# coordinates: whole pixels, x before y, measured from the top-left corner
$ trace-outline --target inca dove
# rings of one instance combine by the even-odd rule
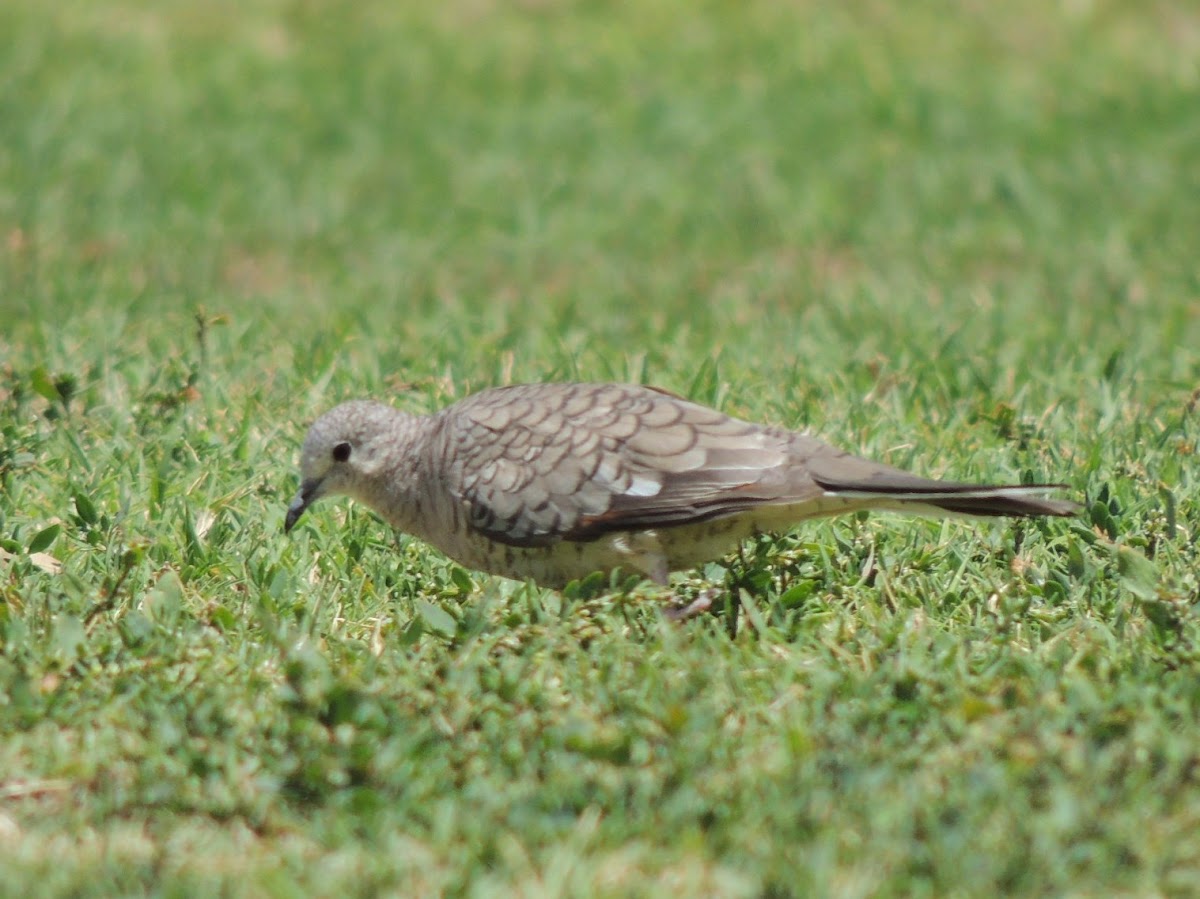
[[[598,570],[626,569],[665,584],[670,572],[718,558],[755,533],[784,530],[804,519],[860,509],[892,509],[928,514],[1003,516],[1070,515],[1077,504],[1037,495],[1060,485],[987,486],[924,479],[841,451],[804,434],[743,421],[650,387],[618,384],[537,384],[486,390],[428,417],[414,416],[368,400],[342,404],[318,419],[309,430],[301,452],[302,485],[288,509],[285,527],[289,532],[308,506],[321,497],[341,493],[369,505],[394,527],[428,542],[466,566],[555,588]]]

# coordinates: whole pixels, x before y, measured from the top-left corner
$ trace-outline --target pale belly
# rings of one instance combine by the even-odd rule
[[[639,532],[619,532],[586,542],[564,541],[545,547],[514,547],[477,539],[462,542],[459,546],[445,548],[448,555],[464,566],[519,580],[531,579],[543,587],[558,588],[598,571],[608,572],[616,569],[641,574],[661,584],[666,584],[670,572],[694,567],[725,555],[755,531],[749,523],[727,520],[719,523]]]
[[[608,572],[617,569],[641,574],[660,584],[666,584],[670,572],[689,569],[720,558],[737,548],[741,542],[756,534],[781,531],[800,520],[842,512],[856,503],[832,497],[822,497],[820,501],[806,503],[802,506],[780,507],[695,524],[633,532],[618,532],[587,542],[563,541],[544,547],[515,547],[493,542],[475,533],[463,534],[450,545],[439,546],[441,550],[464,566],[519,580],[531,579],[543,587],[558,588],[598,571]]]

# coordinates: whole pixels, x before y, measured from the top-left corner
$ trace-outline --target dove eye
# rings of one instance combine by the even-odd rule
[[[348,460],[351,454],[351,445],[345,441],[334,446],[332,450],[332,457],[335,462],[344,462]]]

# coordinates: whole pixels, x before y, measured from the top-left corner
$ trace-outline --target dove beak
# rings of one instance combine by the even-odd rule
[[[289,505],[285,519],[284,528],[285,533],[290,532],[305,511],[321,494],[321,480],[313,478],[303,481],[300,489],[294,497]]]

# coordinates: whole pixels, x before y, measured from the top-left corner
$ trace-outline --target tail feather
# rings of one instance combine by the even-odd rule
[[[1012,516],[1017,517],[1040,516],[1069,516],[1077,513],[1081,508],[1077,503],[1070,501],[1005,492],[1001,489],[991,496],[961,498],[952,496],[942,497],[933,500],[933,505],[948,512],[959,514],[982,516]]]
[[[911,504],[937,508],[948,513],[978,516],[1069,516],[1077,513],[1082,507],[1073,501],[1049,498],[1041,494],[1066,488],[1063,484],[984,485],[928,480],[911,476],[886,477],[877,475],[863,480],[840,479],[818,476],[813,478],[817,484],[828,492],[842,498],[857,498],[889,504]]]

